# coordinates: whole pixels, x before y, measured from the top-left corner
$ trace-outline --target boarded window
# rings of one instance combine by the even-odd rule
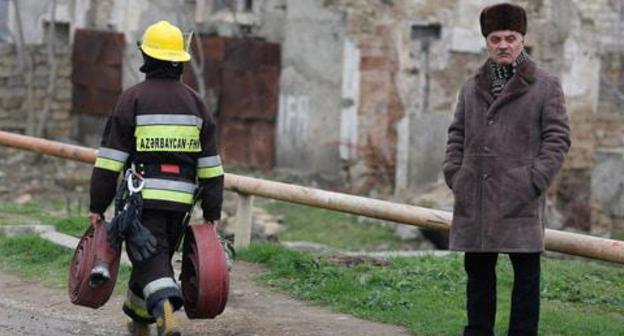
[[[101,116],[107,116],[114,107],[118,97],[122,91],[122,65],[125,43],[123,34],[111,32],[85,29],[77,29],[75,35],[73,50],[73,69],[72,73],[73,93],[73,103],[74,113]]]
[[[70,24],[66,22],[55,22],[53,26],[54,30],[52,37],[54,40],[54,46],[65,46],[69,45],[70,31]],[[48,39],[48,35],[51,27],[49,22],[46,20],[43,24],[44,30],[44,39]]]

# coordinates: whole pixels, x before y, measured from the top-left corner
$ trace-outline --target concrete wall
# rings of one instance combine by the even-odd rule
[[[8,42],[10,38],[9,23],[9,0],[0,0],[0,43],[4,42]]]
[[[280,106],[277,129],[276,150],[276,161],[278,166],[307,174],[312,173],[322,180],[335,183],[340,178],[341,166],[339,158],[341,107],[341,85],[343,50],[345,42],[345,25],[344,16],[339,13],[324,9],[319,2],[302,0],[288,0],[283,22],[282,59],[282,71],[280,83]]]
[[[430,40],[428,67],[425,61],[426,53],[422,45],[427,42],[422,39],[409,39],[410,61],[416,74],[414,84],[404,89],[415,93],[408,111],[410,115],[410,143],[407,192],[421,191],[441,179],[441,165],[445,148],[447,132],[457,100],[457,92],[465,80],[474,74],[485,58],[483,40],[479,32],[478,21],[470,18],[478,17],[479,11],[487,2],[477,2],[454,1],[445,3],[443,9],[439,8],[439,1],[421,1],[408,12],[413,13],[409,19],[410,25],[441,24],[441,33],[439,39]],[[429,91],[425,92],[421,89],[425,84],[427,72],[429,76]]]
[[[19,34],[16,4],[11,1],[3,1],[3,5],[8,9],[4,14],[7,20],[8,38],[5,45],[0,46],[2,56],[0,60],[0,90],[2,98],[2,105],[0,111],[0,126],[5,129],[24,133],[32,122],[28,115],[34,115],[36,119],[41,117],[46,99],[51,67],[46,53],[47,31],[51,17],[51,1],[24,0],[18,2],[25,47],[32,60],[32,79],[29,79],[28,59],[18,59],[16,46],[19,42]],[[71,65],[71,45],[74,29],[88,26],[88,12],[90,0],[58,0],[54,15],[55,25],[55,33],[54,40],[56,52],[53,56],[57,63],[57,69],[54,95],[51,99],[50,106],[44,131],[45,136],[55,138],[66,138],[77,133],[76,122],[71,113],[72,106]],[[29,80],[33,83],[31,93],[29,93]]]
[[[46,24],[50,21],[51,7],[51,1],[31,0],[18,0],[23,29],[24,40],[26,44],[39,44],[44,43],[45,37],[45,31]],[[55,15],[55,22],[69,25],[68,30],[70,34],[69,41],[73,40],[73,31],[77,28],[83,28],[89,25],[88,18],[88,13],[92,0],[57,0]],[[8,19],[11,36],[16,38],[9,41],[16,42],[18,24],[14,2],[11,1],[9,6]]]
[[[127,44],[124,57],[123,86],[127,88],[143,80],[144,75],[138,70],[142,64],[142,58],[136,44],[141,38],[144,31],[148,26],[160,20],[167,20],[179,26],[184,31],[191,30],[192,22],[184,15],[190,10],[185,7],[178,6],[177,1],[155,0],[150,1],[146,0],[119,0],[111,1],[112,5],[103,4],[102,6],[111,12],[107,18],[104,14],[96,24],[109,26],[114,30],[125,34]]]

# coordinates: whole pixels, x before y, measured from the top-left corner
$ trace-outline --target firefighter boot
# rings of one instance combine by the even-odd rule
[[[167,298],[161,301],[153,308],[152,313],[156,320],[156,325],[158,333],[158,336],[180,336],[181,334],[177,326],[173,315],[174,311],[173,307],[171,303]]]
[[[129,335],[134,336],[149,336],[150,334],[150,330],[149,325],[136,321],[133,320],[128,322],[128,327]]]

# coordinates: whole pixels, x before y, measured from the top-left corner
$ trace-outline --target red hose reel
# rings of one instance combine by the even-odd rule
[[[121,252],[121,247],[114,249],[107,243],[106,225],[104,221],[99,221],[95,225],[91,225],[83,235],[76,248],[69,269],[68,289],[71,302],[75,304],[94,308],[98,308],[104,305],[111,296],[117,277]],[[89,280],[91,270],[99,262],[107,263],[110,274],[110,281],[100,286],[92,287]]]
[[[184,309],[189,319],[213,319],[224,311],[227,302],[229,290],[229,273],[224,250],[219,239],[215,225],[204,223],[202,224],[192,224],[187,227],[183,249],[182,272],[180,276],[184,301]],[[69,269],[69,295],[72,303],[93,308],[99,308],[107,302],[113,291],[118,275],[121,248],[112,249],[106,239],[106,224],[102,221],[89,227],[81,239],[74,253]],[[110,281],[102,286],[92,287],[89,282],[90,273],[97,262],[104,262],[109,265]]]
[[[229,290],[229,273],[225,254],[216,230],[216,225],[204,223],[189,225],[186,232],[183,253],[182,272],[180,277],[184,299],[184,307],[187,317],[191,319],[211,319],[222,313],[226,306]]]

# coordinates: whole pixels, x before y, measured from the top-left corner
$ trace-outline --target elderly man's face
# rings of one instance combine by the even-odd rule
[[[524,39],[523,35],[515,31],[507,30],[502,31],[495,31],[489,34],[486,38],[486,47],[490,58],[500,65],[508,65],[514,62],[515,60],[520,54],[524,47]]]

